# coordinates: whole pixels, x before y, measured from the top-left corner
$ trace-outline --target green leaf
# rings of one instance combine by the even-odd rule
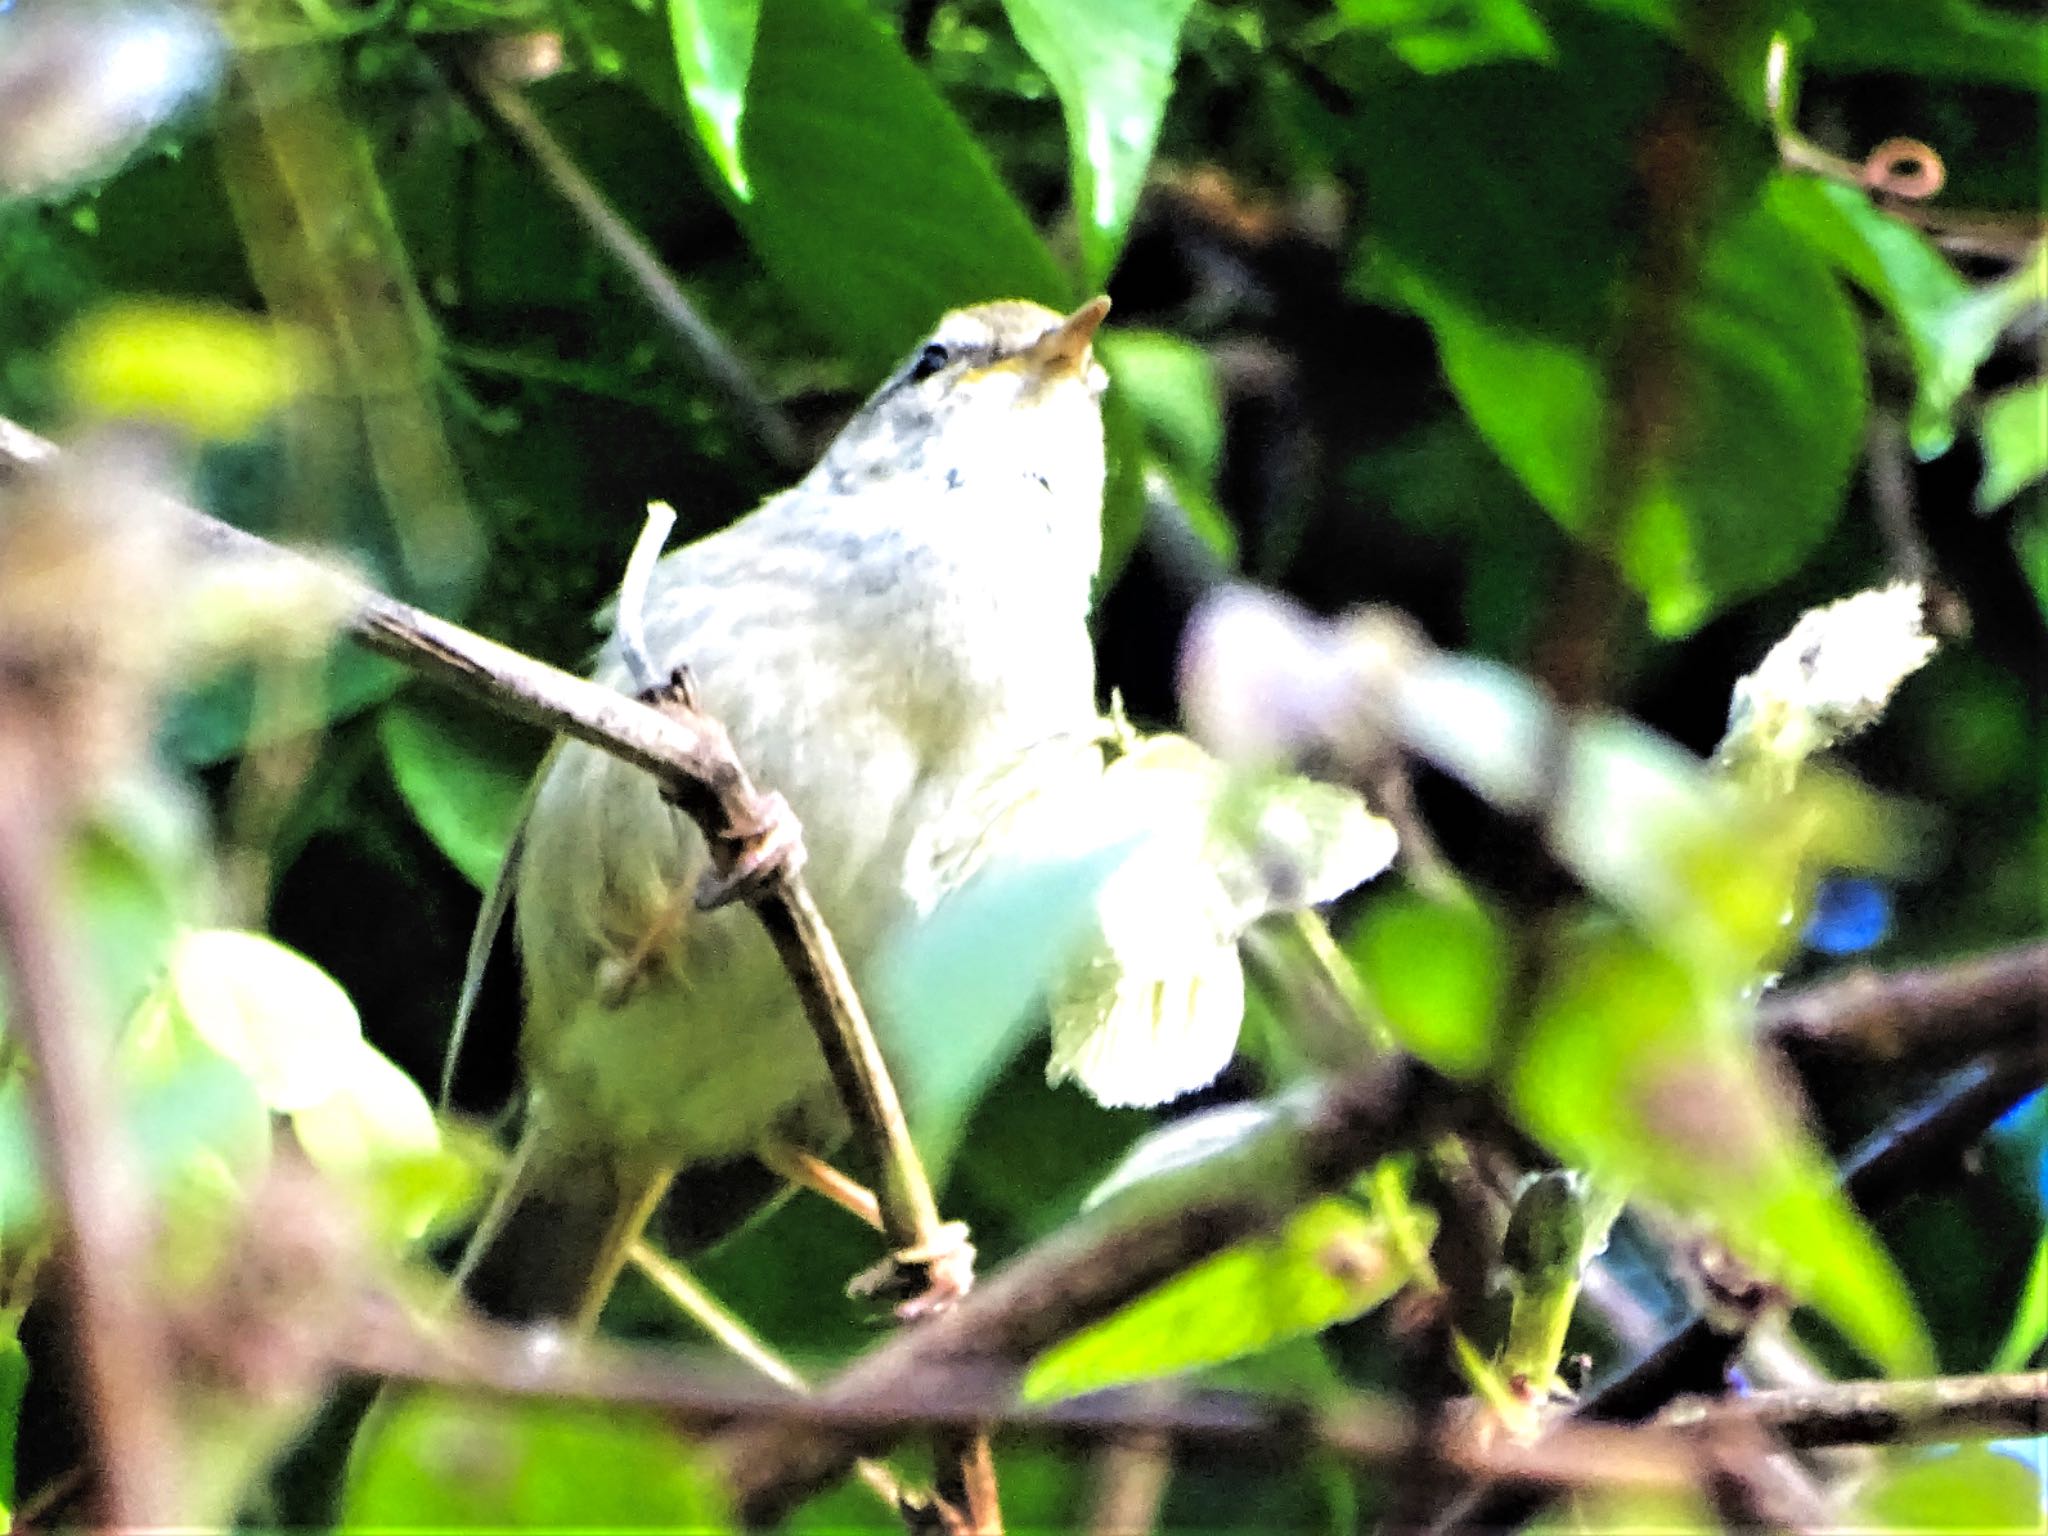
[[[1975,499],[1979,512],[1993,511],[2048,474],[2048,381],[2037,380],[1999,393],[1985,402],[1978,428],[1984,456],[1984,468]]]
[[[1181,28],[1192,0],[1005,0],[1005,7],[1019,42],[1049,78],[1064,108],[1070,154],[1073,205],[1081,239],[1083,287],[1100,287],[1114,266],[1136,208],[1171,87]]]
[[[739,132],[761,0],[668,0],[668,11],[678,69],[691,121],[708,155],[732,192],[744,202],[751,192],[740,154]]]
[[[1914,1533],[1967,1532],[1977,1536],[2038,1536],[2043,1522],[2043,1493],[2040,1474],[1979,1444],[1954,1449],[1906,1454],[1892,1452],[1892,1463],[1860,1492],[1857,1522],[1871,1529]]]
[[[1803,8],[1812,25],[1802,61],[1817,70],[1896,72],[1916,77],[1970,80],[2007,85],[2038,93],[2048,81],[2041,62],[2048,57],[2048,24],[2017,9],[1980,4],[1972,0],[1804,0]]]
[[[441,1130],[423,1092],[402,1070],[365,1042],[359,1046],[330,1095],[291,1114],[293,1134],[311,1162],[341,1185],[361,1196],[376,1227],[401,1242],[415,1241],[452,1210],[462,1207],[480,1188],[485,1166],[463,1149],[444,1146]]]
[[[502,716],[439,701],[399,699],[380,713],[377,733],[395,784],[419,823],[443,854],[480,890],[491,889],[520,818],[541,747],[532,734],[509,725]]]
[[[366,1427],[353,1460],[340,1523],[343,1530],[515,1529],[685,1531],[710,1536],[733,1528],[715,1481],[693,1462],[689,1445],[651,1414],[501,1402],[425,1392],[398,1401]]]
[[[1626,512],[1617,550],[1625,573],[1650,602],[1652,624],[1667,635],[1692,628],[1717,607],[1786,577],[1816,548],[1838,515],[1861,436],[1865,388],[1855,319],[1827,268],[1764,206],[1725,225],[1707,246],[1698,283],[1679,317],[1680,354],[1665,361],[1677,392],[1671,441],[1647,469],[1641,496]],[[1394,279],[1397,291],[1432,325],[1452,384],[1476,426],[1539,502],[1567,528],[1585,534],[1596,515],[1613,409],[1597,354],[1583,344],[1489,322],[1441,289],[1413,275]]]
[[[1637,177],[1631,156],[1657,103],[1663,78],[1681,62],[1669,44],[1628,21],[1559,11],[1554,65],[1520,61],[1486,65],[1431,79],[1398,69],[1364,83],[1358,94],[1358,171],[1365,181],[1367,239],[1356,276],[1372,288],[1399,274],[1480,322],[1590,348],[1606,330],[1619,284],[1638,248]]]
[[[231,930],[205,930],[185,934],[173,948],[164,998],[177,1021],[246,1074],[263,1101],[274,1112],[290,1114],[326,1099],[354,1067],[362,1046],[360,1018],[344,989],[314,963],[264,935]]]
[[[868,7],[855,0],[763,0],[741,134],[742,160],[754,194],[740,214],[747,237],[792,304],[867,370],[880,374],[949,307],[1014,296],[1064,307],[1074,292],[975,140]]]
[[[1102,334],[1096,348],[1119,391],[1172,462],[1208,482],[1215,475],[1223,444],[1222,401],[1208,353],[1184,339],[1164,332],[1138,329],[1115,329]]]
[[[9,1516],[15,1503],[16,1453],[20,1424],[20,1412],[30,1373],[30,1362],[17,1334],[21,1315],[16,1311],[5,1317],[4,1338],[0,1338],[0,1519]]]
[[[1837,1190],[1831,1164],[1776,1093],[1735,1008],[1718,1004],[1680,966],[1621,929],[1598,927],[1580,934],[1540,1002],[1514,1070],[1512,1098],[1520,1119],[1568,1165],[1585,1168],[1595,1179],[1640,1191],[1680,1211],[1712,1219],[1731,1250],[1817,1308],[1854,1344],[1892,1373],[1910,1374],[1931,1369],[1932,1351],[1906,1288],[1882,1247]]]
[[[124,299],[96,312],[75,326],[58,351],[57,367],[75,407],[97,418],[142,417],[171,425],[200,437],[237,438],[251,433],[305,384],[309,359],[300,356],[289,334],[270,322],[212,305]]]
[[[261,1166],[269,1154],[270,1126],[267,1111],[241,1070],[206,1047],[194,1045],[169,1071],[137,1088],[128,1098],[123,1120],[137,1162],[151,1192],[161,1194],[196,1176],[204,1184],[222,1169],[231,1180]],[[45,1207],[34,1132],[19,1077],[0,1087],[0,1232],[12,1232],[41,1218]]]
[[[1407,66],[1424,74],[1436,74],[1492,62],[1518,59],[1549,60],[1556,54],[1550,36],[1538,15],[1521,0],[1338,0],[1337,11],[1351,27],[1379,38]]]
[[[1208,1260],[1043,1354],[1028,1372],[1022,1391],[1026,1401],[1046,1401],[1237,1359],[1355,1318],[1395,1295],[1412,1276],[1383,1222],[1344,1199],[1319,1200],[1292,1218],[1278,1235],[1242,1243]]]
[[[2002,1373],[2023,1370],[2048,1340],[2048,1230],[2044,1230],[2037,1244],[2012,1321],[1989,1368],[1993,1372]]]
[[[979,1094],[1020,1044],[1023,1027],[1037,1021],[1031,1009],[1066,966],[1093,919],[1093,899],[1105,880],[1130,857],[1136,841],[1126,835],[1104,846],[1063,857],[1001,860],[978,875],[890,948],[880,966],[876,1000],[887,1015],[901,1065],[900,1076],[920,1148],[934,1164],[944,1165]]]
[[[83,933],[88,963],[85,981],[104,1018],[128,1018],[155,982],[186,915],[197,906],[209,875],[204,856],[204,830],[200,807],[168,781],[150,778],[126,782],[99,803],[66,850],[66,891]],[[0,1022],[5,1018],[4,993],[0,993]]]
[[[1918,383],[1909,431],[1914,450],[1923,460],[1939,456],[1953,444],[1956,408],[2003,331],[2038,296],[2048,269],[2037,260],[2002,282],[1972,289],[1924,234],[1877,208],[1859,190],[1812,178],[1780,175],[1770,187],[1769,201],[1781,218],[1885,309],[1905,340]]]
[[[1490,1061],[1506,979],[1506,949],[1496,923],[1479,907],[1431,902],[1413,894],[1397,893],[1370,904],[1344,943],[1383,1018],[1400,1043],[1422,1059],[1462,1078],[1478,1074]]]

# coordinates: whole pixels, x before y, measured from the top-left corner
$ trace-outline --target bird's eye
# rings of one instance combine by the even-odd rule
[[[948,347],[934,341],[924,346],[913,363],[908,376],[912,383],[921,381],[934,375],[946,366],[950,359]]]

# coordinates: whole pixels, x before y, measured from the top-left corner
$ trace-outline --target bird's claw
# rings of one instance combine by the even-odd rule
[[[967,1294],[973,1285],[976,1252],[965,1222],[942,1223],[930,1242],[897,1251],[851,1280],[846,1290],[851,1297],[892,1302],[897,1320],[909,1323],[945,1310]]]
[[[708,910],[736,901],[752,901],[771,883],[801,869],[805,857],[800,826],[782,794],[770,792],[756,796],[746,821],[728,825],[722,840],[735,849],[725,869],[707,873],[698,884],[695,900],[700,910]]]

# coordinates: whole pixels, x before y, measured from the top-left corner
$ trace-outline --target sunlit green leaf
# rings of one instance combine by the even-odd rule
[[[2048,1230],[2044,1230],[2035,1250],[2011,1323],[1990,1367],[1993,1372],[2011,1372],[2025,1369],[2048,1340]]]
[[[1172,83],[1180,30],[1191,0],[1003,0],[1019,42],[1046,73],[1061,99],[1067,122],[1074,210],[1081,234],[1083,287],[1099,287],[1113,268],[1137,203]]]
[[[668,0],[668,11],[679,72],[692,121],[711,160],[734,194],[744,200],[751,192],[740,156],[739,129],[761,0]]]
[[[1241,1244],[1205,1262],[1047,1352],[1032,1366],[1022,1389],[1027,1400],[1043,1401],[1176,1373],[1253,1354],[1285,1340],[1317,1332],[1360,1315],[1395,1295],[1412,1276],[1381,1221],[1347,1201],[1327,1198],[1298,1214],[1277,1235]]]
[[[80,325],[66,341],[58,362],[74,402],[85,412],[111,417],[140,416],[170,423],[202,437],[235,438],[247,434],[300,388],[307,369],[288,334],[269,322],[221,308],[159,302],[133,302],[107,307]]]
[[[1573,1495],[1556,1512],[1524,1528],[1528,1536],[1641,1536],[1652,1531],[1661,1536],[1724,1536],[1725,1528],[1698,1495],[1594,1490]]]
[[[2048,381],[2038,380],[1997,394],[1985,403],[1978,429],[1986,465],[1975,497],[1978,511],[1992,511],[2048,474]]]
[[[443,1215],[467,1201],[478,1190],[486,1163],[444,1144],[442,1133],[424,1094],[408,1075],[365,1042],[352,1054],[345,1071],[325,1098],[298,1110],[290,1116],[295,1138],[314,1166],[363,1198],[378,1229],[403,1240],[417,1239]]]
[[[1683,968],[1620,929],[1584,931],[1537,1011],[1516,1063],[1512,1093],[1519,1116],[1565,1163],[1684,1211],[1711,1218],[1732,1250],[1821,1311],[1858,1347],[1893,1373],[1909,1373],[1929,1367],[1932,1353],[1909,1294],[1887,1255],[1836,1188],[1833,1167],[1773,1088],[1734,1007],[1705,994]]]
[[[451,862],[481,890],[493,885],[522,810],[528,784],[540,750],[533,733],[516,730],[500,717],[428,700],[400,699],[380,713],[377,733],[395,783],[422,827]]]
[[[134,1160],[151,1191],[160,1195],[194,1178],[211,1185],[217,1173],[231,1180],[259,1169],[269,1154],[270,1136],[268,1113],[241,1069],[203,1046],[193,1046],[169,1071],[136,1087],[125,1099],[122,1122]],[[19,1076],[0,1086],[0,1231],[11,1232],[40,1218],[45,1204],[31,1118]]]
[[[1232,1055],[1244,1011],[1244,987],[1235,943],[1259,916],[1329,901],[1384,869],[1396,851],[1394,831],[1349,791],[1297,777],[1235,773],[1185,738],[1164,734],[1135,744],[1103,774],[1098,802],[1088,808],[1106,831],[1144,831],[1146,842],[1104,881],[1096,898],[1094,933],[1048,1002],[1053,1026],[1049,1076],[1075,1078],[1106,1106],[1159,1103],[1212,1081]]]
[[[1480,908],[1431,902],[1413,894],[1395,893],[1369,905],[1344,944],[1389,1028],[1404,1047],[1447,1072],[1466,1077],[1482,1070],[1490,1059],[1506,977],[1507,954],[1496,924]]]
[[[901,1077],[921,1146],[932,1160],[942,1165],[975,1098],[1015,1048],[1037,1002],[1063,969],[1093,920],[1093,899],[1104,881],[1131,855],[1135,840],[1128,837],[1065,857],[1000,859],[942,904],[887,954],[880,973],[877,1005],[888,1010],[892,1039],[903,1042]]]
[[[178,1020],[246,1073],[265,1103],[277,1113],[291,1113],[325,1100],[352,1069],[362,1048],[360,1021],[354,1005],[339,985],[314,963],[264,935],[228,930],[207,930],[185,934],[172,951],[166,997]]]
[[[1338,0],[1338,12],[1350,25],[1378,37],[1407,65],[1427,75],[1502,60],[1551,58],[1555,52],[1541,18],[1522,0]]]
[[[1549,847],[1585,884],[1704,976],[1730,989],[1747,986],[1794,942],[1797,916],[1823,868],[1897,868],[1904,842],[1897,812],[1844,778],[1809,768],[1792,792],[1768,795],[1735,782],[1670,740],[1618,714],[1565,721],[1528,677],[1495,663],[1446,651],[1419,665],[1407,689],[1414,711],[1404,726],[1418,751],[1502,809],[1526,814],[1539,808],[1546,789],[1541,769],[1551,731],[1568,733],[1561,796],[1546,818]]]
[[[349,1531],[530,1529],[595,1531],[655,1530],[713,1535],[733,1529],[714,1480],[694,1464],[689,1446],[651,1414],[503,1402],[421,1393],[396,1401],[367,1427],[353,1461],[340,1526]]]
[[[205,886],[200,808],[166,780],[145,777],[119,785],[76,833],[66,856],[67,893],[84,938],[89,965],[85,978],[87,994],[106,1019],[125,1019],[156,980],[184,920],[196,909]],[[0,1022],[5,1018],[4,989],[0,989]]]
[[[754,193],[741,215],[749,239],[791,303],[865,368],[879,374],[950,307],[1003,297],[1021,297],[1063,307],[1073,291],[980,147],[875,15],[857,0],[763,0],[740,134],[742,161]]]
[[[1978,1536],[2037,1536],[2044,1520],[2043,1489],[2039,1473],[1979,1445],[1922,1452],[1892,1452],[1890,1464],[1860,1494],[1857,1511],[1870,1528],[1913,1533],[1968,1532]]]
[[[1973,289],[1923,233],[1873,205],[1862,191],[1813,178],[1781,175],[1770,186],[1769,201],[1794,230],[1888,311],[1907,344],[1918,382],[1909,431],[1915,452],[1924,459],[1940,455],[1954,442],[1956,408],[2002,333],[2041,292],[2048,268],[2038,260],[2000,282]]]
[[[19,1310],[0,1318],[0,1359],[0,1519],[9,1516],[15,1503],[16,1455],[21,1408],[30,1372],[30,1362],[18,1336]]]

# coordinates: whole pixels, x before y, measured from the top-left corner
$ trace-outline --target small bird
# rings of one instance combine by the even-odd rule
[[[858,982],[889,934],[932,907],[963,874],[940,832],[975,812],[974,795],[1034,745],[1096,731],[1094,660],[1087,622],[1098,557],[1105,460],[1100,400],[1106,381],[1090,347],[1109,301],[1098,297],[1065,317],[1030,301],[999,301],[951,312],[866,403],[803,479],[731,526],[661,559],[641,614],[648,651],[661,669],[687,668],[704,709],[723,723],[754,781],[784,797],[801,828],[807,881]],[[466,1267],[471,1295],[500,1316],[593,1318],[658,1179],[682,1169],[681,1200],[724,1184],[714,1203],[745,1206],[768,1191],[753,1157],[771,1143],[824,1152],[845,1130],[825,1063],[765,935],[742,910],[699,910],[693,896],[709,864],[702,840],[642,772],[574,743],[553,753],[531,798],[517,876],[515,922],[529,993],[522,1048],[529,1088],[526,1127],[507,1190]],[[627,664],[616,635],[599,654],[597,679],[629,688]],[[888,1017],[875,1021],[887,1056]]]

